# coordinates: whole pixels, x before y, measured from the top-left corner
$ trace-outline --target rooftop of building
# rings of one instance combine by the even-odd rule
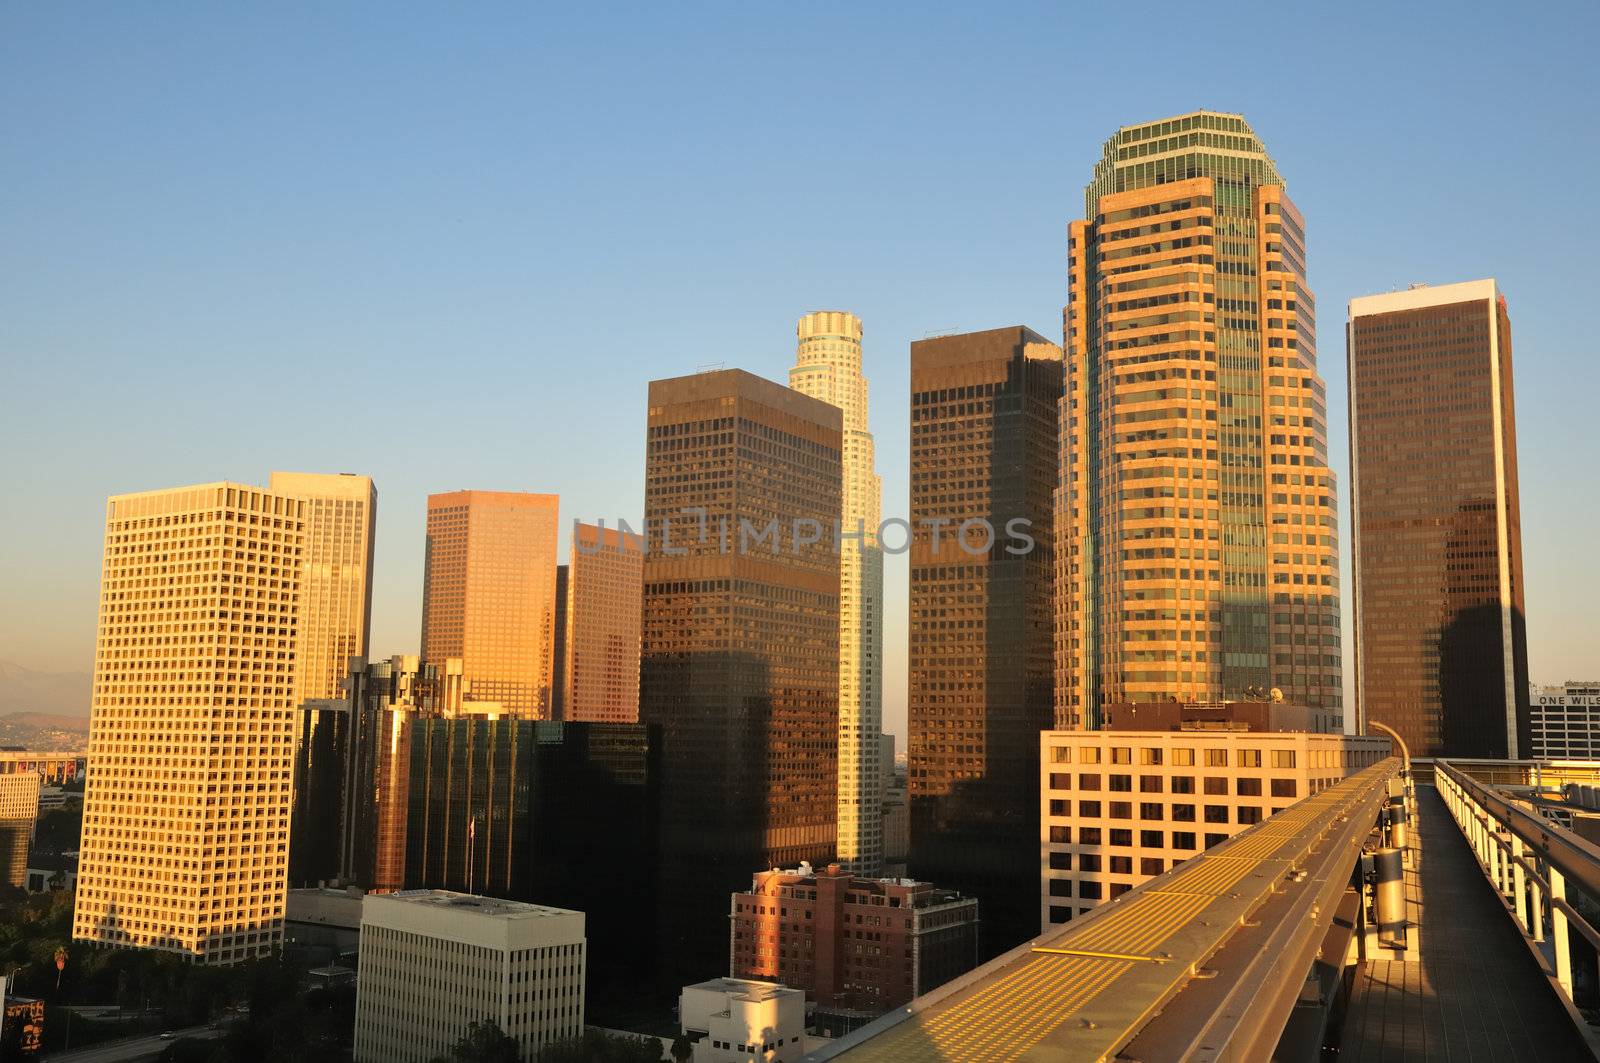
[[[1110,731],[1195,731],[1250,732],[1299,732],[1320,733],[1315,726],[1318,711],[1305,705],[1278,700],[1242,700],[1208,703],[1177,702],[1115,703],[1106,707],[1104,729]]]
[[[1403,289],[1352,298],[1348,304],[1348,316],[1352,318],[1426,308],[1479,300],[1492,300],[1498,298],[1499,290],[1495,278],[1432,285],[1424,283],[1415,283]]]
[[[843,412],[837,407],[745,370],[735,369],[713,369],[689,375],[651,380],[648,385],[648,402],[653,409],[677,405],[701,403],[714,399],[734,398],[756,402],[811,422],[832,432],[842,432]]]
[[[1005,361],[1019,356],[1034,359],[1059,360],[1062,356],[1057,344],[1024,325],[1012,325],[994,329],[929,336],[911,343],[913,373],[979,362]]]
[[[752,891],[758,891],[764,881],[776,877],[788,885],[814,883],[819,879],[847,879],[849,890],[880,895],[892,894],[911,897],[914,907],[925,907],[935,904],[955,902],[967,900],[958,891],[940,887],[935,884],[911,878],[857,876],[837,864],[830,864],[819,872],[806,863],[796,868],[775,868],[754,874],[752,882]]]
[[[520,920],[569,916],[581,914],[570,910],[529,903],[444,890],[424,890],[418,889],[385,894],[368,894],[365,899],[395,902],[507,920]]]
[[[716,993],[730,994],[746,999],[759,1002],[775,999],[781,996],[799,993],[804,991],[777,983],[754,980],[725,977],[718,977],[699,983],[683,987],[685,991],[694,990]]]

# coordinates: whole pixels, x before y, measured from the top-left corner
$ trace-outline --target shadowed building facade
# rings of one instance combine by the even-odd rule
[[[649,386],[645,515],[649,549],[645,562],[640,719],[662,728],[662,957],[671,967],[663,986],[676,987],[726,972],[727,897],[744,886],[753,870],[830,859],[835,845],[837,786],[839,567],[832,531],[841,511],[841,411],[835,407],[740,370],[731,370],[651,382]]]
[[[911,517],[909,742],[910,874],[976,898],[982,907],[981,951],[989,957],[1030,937],[1036,927],[1038,737],[1052,722],[1053,518],[1051,500],[1057,477],[1057,412],[1062,386],[1061,349],[1029,329],[1014,327],[917,341],[911,345]]]
[[[1327,462],[1325,392],[1316,366],[1314,298],[1307,284],[1304,225],[1263,145],[1240,115],[1199,112],[1118,130],[1107,142],[1086,194],[1086,218],[1070,223],[1058,516],[1057,727],[1100,727],[1104,705],[1120,702],[1236,700],[1281,688],[1289,700],[1323,710],[1342,727],[1336,486]]]
[[[343,700],[311,700],[298,706],[294,801],[290,836],[289,883],[294,889],[336,882],[381,892],[404,887],[405,836],[410,777],[410,741],[416,719],[446,710],[437,667],[422,664],[417,656],[397,656],[381,661],[351,660]]]
[[[578,723],[469,716],[413,716],[409,722],[409,811],[405,856],[407,889],[448,889],[577,909],[587,913],[591,948],[590,997],[603,1011],[635,998],[652,973],[649,948],[639,944],[655,939],[656,898],[650,888],[657,866],[659,797],[659,730],[640,724]]]
[[[1355,550],[1358,717],[1388,723],[1405,738],[1413,755],[1499,758],[1525,756],[1531,751],[1510,327],[1505,299],[1492,278],[1358,298],[1350,301],[1348,329]]]
[[[497,702],[512,716],[547,720],[553,711],[556,590],[557,495],[514,492],[460,491],[429,496],[421,645],[423,660],[435,665],[459,657],[468,700]]]
[[[820,311],[804,315],[798,323],[796,364],[790,371],[790,387],[840,408],[843,415],[842,529],[851,536],[840,540],[840,608],[838,776],[839,793],[837,855],[839,863],[859,874],[876,875],[883,864],[881,756],[878,749],[882,730],[883,554],[876,537],[881,523],[881,480],[875,470],[875,443],[868,424],[868,383],[862,371],[862,325],[857,315],[836,311]]]

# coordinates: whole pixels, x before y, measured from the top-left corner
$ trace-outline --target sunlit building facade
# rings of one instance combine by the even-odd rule
[[[1037,742],[1052,720],[1053,517],[1050,497],[1057,478],[1057,412],[1062,386],[1061,349],[1029,329],[1014,327],[915,341],[911,346],[911,502],[908,765],[911,875],[978,899],[983,911],[981,950],[989,957],[1033,935],[1037,855]]]
[[[756,869],[832,859],[837,811],[839,562],[831,532],[841,510],[842,415],[838,408],[737,369],[650,382],[644,510],[650,549],[645,561],[640,719],[662,727],[662,957],[676,967],[666,980],[677,986],[725,970],[726,898]]]
[[[267,954],[281,943],[288,854],[297,685],[298,605],[304,558],[305,501],[233,482],[114,496],[108,501],[79,880],[72,928],[75,939],[176,952],[200,963],[227,963]]]
[[[798,347],[795,366],[790,371],[791,388],[840,408],[843,414],[842,529],[851,536],[840,541],[840,612],[837,859],[843,865],[860,874],[877,874],[883,863],[881,803],[882,774],[877,745],[882,729],[883,629],[883,553],[877,537],[881,519],[881,478],[876,474],[874,440],[868,424],[868,384],[862,370],[862,323],[854,313],[820,310],[803,316],[797,325]]]
[[[552,717],[555,637],[558,495],[468,490],[429,496],[421,643],[423,660],[438,665],[451,658],[461,659],[466,695],[470,700],[498,702],[512,716],[543,720]]]
[[[371,477],[348,474],[322,474],[273,471],[267,489],[277,494],[305,500],[305,544],[302,566],[297,700],[340,699],[350,659],[368,655],[377,496]]]
[[[1501,758],[1530,753],[1528,679],[1510,326],[1507,305],[1494,280],[1488,279],[1355,298],[1349,304],[1348,341],[1353,498],[1357,702],[1359,719],[1382,721],[1402,734],[1414,755]]]
[[[1336,487],[1328,462],[1325,389],[1316,364],[1314,298],[1307,282],[1304,223],[1261,141],[1240,115],[1198,112],[1118,130],[1108,141],[1086,192],[1086,217],[1069,225],[1059,516],[1056,721],[1059,728],[1099,727],[1104,706],[1114,702],[1215,701],[1262,695],[1276,687],[1297,704],[1342,709]]]
[[[9,886],[20,889],[26,886],[30,843],[40,808],[41,777],[33,772],[0,774],[0,886]]]
[[[1040,933],[1089,911],[1389,755],[1388,738],[1263,729],[1241,722],[1236,730],[1214,721],[1191,721],[1150,729],[1124,729],[1117,720],[1108,731],[1046,731],[1040,738]]]
[[[565,690],[563,719],[579,722],[633,723],[639,718],[639,683],[644,557],[642,536],[610,528],[576,522],[573,529],[565,615]]]

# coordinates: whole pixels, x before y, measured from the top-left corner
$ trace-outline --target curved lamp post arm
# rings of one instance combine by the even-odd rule
[[[1412,812],[1411,805],[1414,799],[1413,778],[1408,746],[1405,741],[1397,731],[1385,724],[1368,718],[1367,725],[1369,729],[1378,731],[1388,736],[1399,748],[1403,763],[1403,776],[1407,801],[1407,811]]]

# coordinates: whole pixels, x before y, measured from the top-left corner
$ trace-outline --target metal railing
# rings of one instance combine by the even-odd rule
[[[1600,932],[1569,902],[1569,883],[1595,899],[1600,899],[1600,849],[1523,808],[1444,761],[1435,761],[1435,785],[1475,854],[1486,877],[1497,890],[1567,1006],[1593,1043],[1591,1030],[1580,1018],[1574,1001],[1571,938],[1575,931],[1600,953]]]

